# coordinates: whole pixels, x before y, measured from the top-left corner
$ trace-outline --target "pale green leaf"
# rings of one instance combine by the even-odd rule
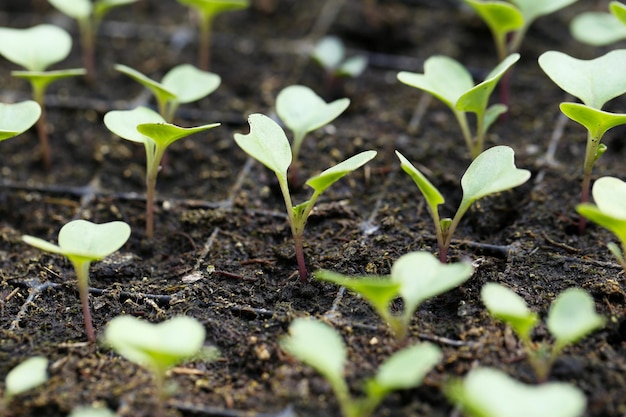
[[[339,67],[335,73],[337,76],[358,77],[366,69],[368,61],[366,57],[362,55],[358,55],[346,59]]]
[[[130,77],[151,91],[157,98],[157,100],[165,102],[177,99],[177,94],[161,83],[153,80],[142,73],[130,67],[120,64],[113,66],[117,71],[121,72]]]
[[[339,67],[340,64],[344,58],[345,53],[345,49],[343,44],[339,38],[335,36],[325,36],[316,44],[311,56],[324,68],[328,71],[332,71]]]
[[[546,324],[550,332],[555,339],[558,347],[562,347],[575,342],[585,336],[604,325],[605,319],[596,313],[595,304],[593,298],[585,291],[579,288],[569,288],[560,294],[552,304],[548,315]]]
[[[143,123],[136,126],[137,131],[141,134],[151,139],[161,147],[166,148],[174,142],[190,135],[208,130],[221,125],[219,123],[209,124],[195,127],[187,128],[180,127],[169,123]]]
[[[41,107],[34,101],[29,100],[23,102],[10,104],[0,103],[0,141],[11,138],[24,132],[34,125],[41,115]]]
[[[68,417],[116,417],[117,415],[112,411],[104,407],[97,407],[85,406],[83,407],[78,407],[72,410]]]
[[[609,5],[609,7],[611,14],[615,16],[623,25],[626,25],[626,5],[618,1],[612,1]]]
[[[94,3],[94,11],[93,9],[94,20],[99,21],[103,18],[106,13],[115,8],[137,2],[139,0],[96,0]]]
[[[617,19],[614,15],[604,12],[586,12],[575,17],[570,24],[570,31],[573,37],[580,42],[586,43],[595,46],[602,46],[610,44],[626,38],[626,26]]]
[[[614,177],[602,177],[595,181],[592,190],[592,194],[595,202],[601,211],[606,214],[622,221],[626,222],[626,182]]]
[[[163,117],[156,112],[148,108],[141,106],[131,110],[116,110],[110,111],[104,115],[104,124],[110,131],[124,139],[129,140],[134,142],[145,143],[153,140],[148,137],[140,133],[137,129],[137,125],[148,123],[165,123]]]
[[[64,30],[57,26],[48,24],[42,24],[30,28],[22,29],[0,28],[0,53],[8,60],[25,68],[30,71],[43,71],[49,66],[59,62],[66,58],[71,50],[72,42],[70,35]]]
[[[72,18],[79,20],[86,19],[91,15],[93,7],[91,1],[92,0],[48,0],[49,3],[61,12],[66,15]]]
[[[364,165],[375,157],[378,152],[371,150],[369,151],[365,151],[353,156],[342,162],[332,167],[327,169],[318,175],[307,180],[306,184],[312,187],[316,192],[321,193],[337,181],[349,173],[359,168]]]
[[[566,7],[574,3],[579,0],[509,0],[513,3],[520,9],[524,18],[528,25],[539,17],[550,14]]]
[[[507,112],[509,108],[503,104],[495,104],[488,107],[484,115],[483,129],[483,133],[487,132],[490,126],[498,120],[499,116]]]
[[[396,154],[400,161],[402,169],[411,177],[424,196],[431,211],[437,214],[438,206],[444,203],[445,199],[434,185],[418,170],[399,152],[396,150]]]
[[[468,4],[476,11],[494,34],[498,37],[502,38],[508,33],[516,30],[520,28],[524,25],[524,19],[520,11],[514,6],[507,2],[501,1],[463,0]]]
[[[25,360],[8,372],[5,381],[5,397],[10,398],[32,389],[42,384],[48,380],[47,368],[48,366],[48,361],[45,357],[39,356],[35,356]]]
[[[216,74],[201,70],[189,64],[183,64],[175,67],[168,72],[163,78],[161,83],[165,88],[176,96],[176,100],[181,103],[187,103],[199,100],[207,96],[217,89],[221,82],[221,78]]]
[[[204,14],[212,17],[218,14],[229,11],[233,11],[247,8],[249,5],[249,0],[176,0],[180,3],[187,6],[192,7]]]
[[[563,114],[584,126],[594,138],[602,138],[606,131],[614,127],[621,125],[626,124],[626,114],[620,114],[612,113],[593,108],[579,103],[566,103],[560,103],[560,108]]]
[[[524,300],[514,292],[501,284],[491,282],[484,285],[481,290],[481,298],[487,309],[492,316],[503,321],[512,327],[515,332],[524,340],[529,340],[530,333],[535,326],[538,320],[538,315],[529,310]]]

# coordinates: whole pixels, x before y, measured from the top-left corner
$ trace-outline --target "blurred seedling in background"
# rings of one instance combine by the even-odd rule
[[[453,218],[440,218],[438,206],[445,202],[444,198],[436,187],[416,168],[401,154],[396,150],[396,154],[400,160],[402,168],[413,180],[426,200],[427,205],[434,223],[439,252],[439,258],[441,262],[447,262],[449,249],[453,235],[463,216],[474,202],[486,196],[511,189],[523,184],[529,179],[531,174],[528,170],[516,168],[514,161],[514,150],[507,146],[497,146],[486,150],[471,163],[461,179],[461,184],[463,195],[461,202]]]
[[[468,263],[460,263],[442,264],[432,254],[425,252],[413,252],[402,256],[393,264],[390,276],[386,277],[363,276],[357,277],[350,277],[333,272],[322,270],[314,273],[315,278],[331,282],[349,289],[359,294],[369,302],[377,313],[389,326],[398,341],[403,341],[407,336],[410,323],[419,305],[427,300],[459,286],[471,277],[473,273],[473,267]],[[403,302],[403,310],[401,314],[394,314],[391,304],[396,298],[401,298]]]
[[[210,58],[212,46],[212,40],[213,22],[216,16],[227,11],[234,11],[244,9],[249,6],[249,0],[176,0],[181,4],[186,6],[196,11],[198,19],[199,32],[198,39],[198,67],[206,72],[210,67]]]
[[[342,80],[348,78],[355,78],[361,75],[367,66],[367,58],[363,55],[358,55],[350,57],[346,57],[345,47],[342,41],[336,36],[326,36],[318,41],[311,53],[312,59],[321,66],[325,73],[325,90],[330,98],[339,94],[343,91]]]
[[[584,414],[586,407],[586,398],[582,391],[576,387],[569,384],[558,382],[550,382],[535,386],[524,384],[510,377],[505,373],[499,370],[491,368],[475,368],[468,373],[462,381],[455,381],[447,385],[444,390],[450,401],[456,405],[464,417],[579,417]]]
[[[199,356],[205,362],[213,360],[218,356],[215,349],[203,351],[203,347],[205,339],[205,330],[202,324],[194,318],[185,316],[177,316],[156,325],[131,316],[119,316],[112,319],[107,325],[104,336],[104,342],[111,347],[120,355],[129,361],[147,369],[153,377],[157,395],[157,411],[155,415],[160,417],[165,415],[165,403],[168,396],[165,381],[167,371],[176,365]]]
[[[130,141],[144,144],[146,153],[146,237],[151,240],[154,236],[154,208],[156,193],[156,182],[162,159],[167,147],[178,140],[193,134],[208,130],[220,125],[219,123],[209,124],[196,127],[184,128],[166,122],[164,118],[156,112],[146,107],[138,107],[132,110],[116,110],[106,113],[104,117],[104,123],[109,130],[120,137]]]
[[[484,138],[491,125],[496,121],[499,116],[507,111],[507,106],[503,104],[488,105],[491,94],[502,77],[521,57],[516,53],[507,57],[489,73],[483,82],[475,85],[470,73],[464,66],[454,59],[444,56],[432,56],[425,61],[423,74],[403,71],[397,74],[398,80],[405,84],[427,92],[440,100],[449,107],[455,116],[461,129],[466,144],[472,158],[476,158],[484,150]],[[468,113],[474,113],[476,125],[474,135],[471,131],[467,116]]]
[[[610,13],[604,12],[585,12],[575,17],[570,24],[570,32],[575,39],[581,42],[596,46],[601,46],[608,45],[626,38],[626,5],[616,1],[612,1],[609,5],[609,9]]]
[[[249,115],[250,133],[246,135],[236,133],[234,137],[235,141],[242,150],[274,172],[277,178],[284,200],[295,246],[295,252],[301,282],[308,282],[308,275],[303,248],[304,231],[307,220],[318,198],[326,189],[349,173],[359,168],[375,157],[376,151],[364,151],[338,164],[305,181],[314,191],[309,200],[297,205],[293,205],[287,178],[287,172],[292,162],[292,150],[284,131],[279,125],[267,116],[260,114]]]
[[[587,139],[583,169],[582,189],[580,203],[588,203],[593,168],[596,162],[608,148],[601,141],[604,135],[609,129],[626,123],[626,114],[612,113],[600,110],[608,101],[625,93],[626,89],[626,72],[615,68],[626,69],[626,49],[612,51],[600,57],[590,60],[579,60],[561,52],[549,51],[542,54],[538,61],[541,68],[553,82],[566,92],[581,100],[584,104],[567,102],[559,104],[561,112],[587,129]],[[582,215],[579,220],[579,233],[583,235],[586,225],[586,220]]]
[[[83,64],[87,71],[87,78],[90,82],[94,82],[96,77],[95,58],[95,40],[99,24],[107,13],[114,8],[134,3],[138,0],[97,0],[93,2],[90,0],[48,0],[49,3],[61,12],[77,21],[81,43]]]
[[[10,104],[0,103],[0,141],[14,137],[23,133],[35,124],[41,114],[41,107],[37,102],[28,100],[27,101]]]
[[[105,407],[85,406],[74,408],[68,417],[116,417],[117,414]]]
[[[343,417],[370,417],[385,397],[393,391],[408,389],[419,386],[428,372],[442,360],[442,353],[438,347],[428,342],[407,347],[393,354],[379,366],[374,377],[366,380],[363,386],[364,397],[356,398],[352,396],[344,375],[347,358],[347,349],[340,335],[331,327],[319,321],[299,318],[294,320],[289,327],[289,335],[282,338],[280,342],[281,348],[302,362],[310,366],[322,375],[330,385],[337,399]]]
[[[72,42],[70,35],[62,29],[53,25],[44,24],[25,29],[0,28],[0,54],[10,61],[25,68],[27,71],[12,71],[10,75],[28,80],[33,88],[33,99],[41,106],[41,114],[37,123],[37,127],[43,164],[46,169],[50,169],[52,160],[46,124],[45,107],[44,99],[46,90],[50,83],[64,78],[85,75],[85,69],[73,69],[46,71],[46,68],[65,59],[70,53]]]
[[[594,301],[588,293],[578,288],[570,288],[559,294],[552,303],[547,317],[546,325],[555,342],[535,343],[532,339],[532,332],[538,322],[539,318],[537,314],[530,311],[523,299],[514,292],[501,284],[493,283],[486,283],[481,290],[481,298],[490,314],[510,326],[520,339],[539,382],[546,382],[554,362],[566,346],[571,345],[594,331],[604,326],[605,319],[596,313]]]
[[[626,274],[626,262],[625,258],[626,244],[626,183],[618,178],[610,177],[602,177],[595,181],[592,190],[592,194],[595,204],[588,203],[580,204],[575,208],[579,214],[605,228],[613,233],[618,237],[621,247],[611,241],[607,245],[608,248],[618,261]]]
[[[5,379],[5,390],[3,398],[0,401],[0,412],[1,414],[15,396],[24,393],[45,383],[48,379],[47,366],[48,368],[48,361],[45,357],[35,356],[25,360],[8,372]]]
[[[129,225],[121,221],[115,221],[101,224],[97,224],[84,220],[74,220],[64,225],[61,229],[58,236],[58,246],[42,239],[27,235],[21,236],[24,242],[41,250],[65,256],[72,264],[76,273],[84,321],[86,335],[89,342],[95,342],[96,339],[89,306],[89,269],[92,262],[100,260],[114,253],[124,245],[130,236],[131,230]]]

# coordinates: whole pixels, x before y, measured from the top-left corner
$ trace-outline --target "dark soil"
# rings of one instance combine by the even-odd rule
[[[297,416],[338,416],[339,410],[329,387],[318,374],[287,356],[277,345],[294,317],[311,316],[326,320],[342,333],[349,348],[348,380],[356,394],[362,381],[398,346],[384,324],[359,297],[322,282],[300,283],[282,201],[270,171],[248,159],[232,140],[233,132],[248,132],[246,117],[252,112],[272,113],[275,95],[285,86],[299,82],[329,96],[322,71],[305,57],[306,42],[326,33],[340,36],[353,53],[367,53],[371,64],[361,78],[346,82],[339,94],[351,97],[350,109],[329,127],[309,135],[302,150],[302,176],[309,176],[362,150],[377,149],[377,159],[335,185],[324,195],[307,227],[305,250],[310,270],[324,268],[347,274],[386,274],[400,255],[417,250],[437,252],[434,231],[422,197],[393,154],[396,149],[424,169],[448,199],[442,210],[452,214],[461,198],[459,179],[470,162],[456,122],[445,105],[433,100],[413,134],[406,130],[422,94],[396,81],[398,70],[421,71],[423,60],[434,54],[450,55],[471,67],[479,77],[496,64],[489,32],[475,15],[455,1],[380,0],[375,18],[366,19],[360,0],[346,0],[336,15],[322,13],[343,2],[278,0],[275,12],[264,12],[255,8],[218,17],[211,69],[222,77],[222,85],[206,100],[180,108],[178,124],[188,126],[221,121],[221,127],[174,144],[158,180],[157,238],[149,242],[144,235],[144,147],[115,137],[101,123],[105,111],[154,104],[135,82],[112,69],[115,62],[129,65],[157,79],[179,62],[195,63],[195,31],[184,8],[173,1],[143,0],[139,4],[112,12],[103,23],[98,40],[98,81],[93,87],[76,78],[52,84],[47,99],[54,159],[52,171],[42,170],[34,130],[3,143],[0,194],[0,377],[29,356],[43,355],[50,359],[50,382],[12,401],[7,416],[65,416],[77,405],[103,403],[123,416],[152,416],[155,395],[147,373],[104,347],[87,345],[72,267],[68,261],[24,245],[19,236],[29,234],[55,241],[60,226],[78,217],[97,222],[124,220],[134,228],[130,241],[115,255],[91,267],[91,299],[95,328],[100,335],[111,318],[125,313],[156,322],[181,314],[195,317],[206,326],[207,343],[218,347],[222,356],[215,363],[192,362],[173,370],[169,378],[179,386],[169,403],[168,416],[273,416],[292,405]],[[606,248],[611,233],[591,224],[585,236],[577,235],[574,207],[579,197],[585,133],[581,127],[568,122],[560,135],[558,103],[567,98],[540,70],[535,60],[545,50],[558,49],[580,58],[592,58],[606,51],[574,43],[566,28],[570,19],[593,3],[605,11],[607,1],[584,2],[537,21],[530,31],[512,75],[510,115],[491,129],[487,145],[505,144],[515,148],[517,166],[532,170],[532,179],[521,188],[482,200],[465,216],[451,249],[451,260],[470,259],[477,269],[465,285],[424,304],[415,315],[409,342],[432,341],[443,349],[445,357],[420,388],[388,396],[376,416],[450,416],[454,410],[440,391],[444,383],[476,366],[494,366],[527,383],[536,382],[521,347],[502,324],[492,321],[479,299],[480,287],[489,280],[505,284],[522,296],[543,318],[556,295],[570,287],[582,287],[593,296],[608,325],[564,351],[549,380],[570,382],[584,391],[588,400],[587,416],[623,416],[626,412],[626,296],[622,271]],[[22,27],[53,21],[77,36],[75,24],[54,12],[44,0],[9,1],[0,8],[0,26]],[[614,129],[604,141],[610,148],[598,163],[594,175],[625,177],[624,130]],[[27,99],[29,86],[8,74],[16,66],[2,61],[0,102]],[[72,54],[58,69],[81,66],[77,40]],[[550,338],[543,324],[534,334],[538,343]],[[625,101],[616,100],[608,109],[624,111]],[[297,190],[296,201],[305,201],[308,190]]]

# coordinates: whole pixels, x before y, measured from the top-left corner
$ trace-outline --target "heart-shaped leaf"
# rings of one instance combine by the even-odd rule
[[[611,113],[597,109],[578,103],[560,103],[560,110],[568,117],[586,127],[593,138],[602,138],[606,131],[614,127],[621,125],[626,124],[626,114],[619,114]]]
[[[216,74],[201,70],[190,64],[182,64],[171,69],[162,79],[162,84],[166,89],[175,94],[177,101],[181,103],[187,103],[199,100],[207,96],[217,89],[221,82],[221,78]]]
[[[249,0],[176,0],[181,4],[192,7],[200,11],[207,16],[213,16],[228,11],[232,11],[247,8],[249,5]]]
[[[345,49],[343,44],[339,38],[335,36],[325,36],[317,42],[311,56],[314,59],[324,68],[331,71],[337,68],[345,57]]]
[[[131,110],[113,110],[105,114],[104,119],[105,126],[112,132],[120,137],[134,142],[145,143],[153,140],[137,131],[137,126],[141,124],[152,123],[165,123],[163,117],[156,112],[148,108],[141,106]]]
[[[24,102],[9,104],[0,103],[0,141],[16,136],[24,132],[34,125],[41,115],[41,107],[34,101],[29,100]]]
[[[30,71],[43,71],[49,66],[61,61],[67,57],[71,49],[72,43],[70,35],[64,30],[57,26],[48,24],[42,24],[30,28],[24,29],[0,28],[0,54],[4,56],[7,60],[24,67]]]
[[[603,12],[586,12],[575,17],[570,24],[570,32],[575,39],[581,42],[596,46],[602,46],[610,44],[626,38],[626,27],[614,14]]]
[[[513,31],[520,29],[524,24],[524,18],[519,10],[509,2],[499,1],[464,0],[466,4],[470,5],[479,15],[491,30],[498,43],[500,42],[505,43],[507,34]]]
[[[575,342],[590,333],[604,325],[606,319],[596,313],[594,300],[587,292],[579,288],[569,288],[560,294],[551,305],[546,324],[550,332],[556,339],[556,350]]]
[[[48,377],[47,371],[48,361],[45,357],[40,356],[36,356],[27,359],[9,371],[5,380],[5,398],[9,399],[16,395],[20,394],[38,386],[47,381]]]
[[[196,127],[186,128],[167,123],[143,123],[136,126],[136,130],[141,134],[151,139],[161,147],[166,148],[174,142],[187,136],[214,128],[221,125],[219,123],[209,124]]]
[[[127,75],[151,91],[157,99],[159,101],[168,102],[166,101],[176,100],[177,94],[164,85],[153,80],[142,73],[130,67],[118,63],[114,68],[118,71]]]
[[[579,0],[509,0],[513,3],[520,9],[524,18],[528,25],[539,17],[552,13],[578,1]]]
[[[592,194],[596,205],[588,203],[576,206],[577,211],[584,216],[611,231],[619,238],[621,242],[626,243],[626,183],[618,178],[610,177],[602,177],[595,181],[592,190]]]
[[[337,181],[349,173],[359,168],[364,165],[375,157],[377,153],[376,151],[365,151],[351,157],[344,161],[332,167],[327,169],[318,175],[307,180],[306,184],[312,187],[317,193],[321,193]]]
[[[530,333],[535,326],[538,320],[538,315],[529,310],[524,300],[518,295],[503,285],[491,282],[484,285],[481,290],[481,298],[483,302],[492,316],[509,324],[522,340],[530,340]]]
[[[86,19],[91,15],[93,8],[92,2],[89,0],[48,0],[49,3],[64,14],[72,18],[79,20]]]

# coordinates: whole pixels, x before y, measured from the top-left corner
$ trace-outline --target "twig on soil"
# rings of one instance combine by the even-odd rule
[[[26,314],[29,306],[34,300],[36,296],[49,288],[55,288],[60,286],[63,284],[53,283],[48,281],[44,283],[40,283],[38,279],[33,279],[19,282],[19,283],[29,288],[29,294],[28,296],[22,305],[15,318],[10,325],[9,330],[14,330],[18,327],[21,320]]]
[[[447,345],[456,347],[460,347],[465,346],[473,348],[477,347],[481,345],[481,343],[468,341],[450,339],[445,337],[430,334],[418,333],[418,338]]]
[[[376,224],[375,220],[377,216],[382,205],[382,203],[386,195],[387,190],[393,189],[392,185],[395,178],[396,169],[389,170],[389,172],[382,190],[377,197],[372,211],[365,221],[360,223],[360,228],[364,236],[368,236],[376,232],[379,228]]]
[[[545,176],[545,167],[550,167],[554,168],[560,166],[560,162],[556,161],[555,154],[559,143],[564,134],[564,130],[569,119],[566,115],[559,111],[559,115],[556,121],[547,150],[543,157],[538,159],[538,164],[543,167],[538,173],[534,181],[535,186],[538,186],[542,183]],[[570,101],[574,98],[569,94],[565,96],[564,101]]]
[[[202,415],[216,417],[295,417],[296,415],[291,406],[289,406],[283,410],[272,414],[249,411],[236,410],[198,404],[194,404],[187,402],[173,400],[168,401],[168,406],[173,407],[181,411],[189,412]]]
[[[419,101],[409,122],[407,128],[408,134],[415,135],[418,131],[423,117],[432,101],[433,96],[429,94],[424,92],[421,96]]]

